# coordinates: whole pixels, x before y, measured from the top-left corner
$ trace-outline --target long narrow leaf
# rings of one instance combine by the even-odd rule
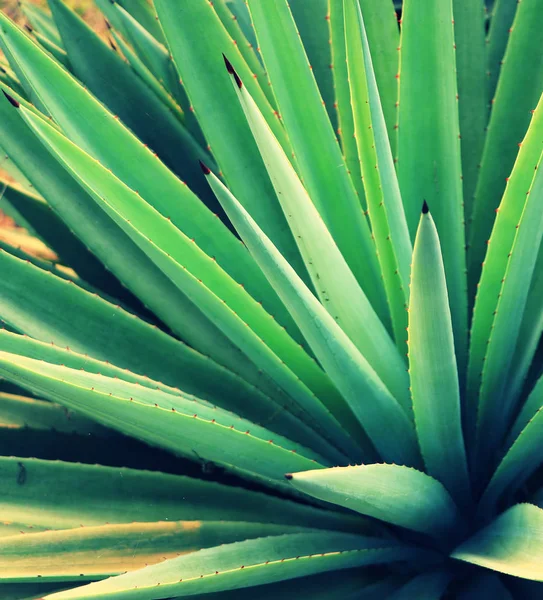
[[[461,414],[460,391],[447,289],[439,239],[435,225],[425,204],[414,247],[409,312],[409,366],[415,423],[422,454],[429,474],[440,480],[459,503],[466,505],[470,500],[470,487],[462,428]]]
[[[405,351],[405,333],[407,314],[408,285],[412,248],[388,137],[363,18],[357,0],[346,0],[344,7],[347,62],[354,121],[355,136],[361,162],[365,194],[389,307],[397,346],[401,351]]]
[[[404,410],[391,394],[372,368],[332,317],[304,284],[286,261],[235,198],[211,173],[210,181],[216,194],[261,268],[277,290],[295,318],[310,346],[339,391],[382,457],[386,460],[415,465],[419,462],[413,426]]]
[[[400,85],[398,145],[398,175],[411,237],[415,237],[422,201],[428,203],[437,227],[442,247],[450,303],[459,373],[463,378],[467,338],[467,307],[463,202],[461,171],[461,157],[454,40],[452,0],[424,3],[417,0],[405,0],[402,15]]]
[[[395,525],[429,535],[438,540],[444,536],[455,536],[454,529],[461,526],[461,519],[454,503],[444,487],[438,481],[419,471],[395,465],[375,464],[290,474],[286,477],[295,488],[319,499],[334,503]]]
[[[98,599],[116,598],[123,594],[126,598],[135,597],[143,591],[149,600],[231,590],[292,579],[333,570],[338,570],[371,564],[382,564],[411,558],[413,549],[394,542],[343,534],[321,533],[317,534],[295,534],[262,538],[201,551],[165,562],[159,565],[65,592],[47,596],[47,600]]]
[[[395,397],[407,408],[409,404],[408,397],[408,383],[403,359],[395,348],[390,337],[357,281],[305,189],[277,141],[267,126],[251,96],[234,72],[233,83],[273,184],[321,303],[364,356]],[[405,315],[405,305],[401,304]]]
[[[279,110],[291,143],[300,174],[309,194],[350,267],[381,319],[386,320],[383,286],[378,274],[375,246],[348,173],[313,74],[286,0],[250,0],[248,4],[263,57],[277,100]]]
[[[485,260],[486,243],[490,236],[495,218],[495,211],[498,207],[506,186],[507,181],[519,152],[519,146],[530,122],[531,111],[535,108],[543,89],[543,56],[539,50],[543,43],[543,17],[538,0],[523,0],[518,6],[509,39],[498,86],[492,107],[473,208],[468,251],[470,298],[474,296],[482,265]]]

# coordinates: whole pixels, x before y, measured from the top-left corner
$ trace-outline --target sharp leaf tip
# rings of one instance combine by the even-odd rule
[[[16,99],[11,96],[6,92],[3,90],[2,90],[4,94],[7,99],[15,108],[19,108],[20,104]]]
[[[223,52],[223,57],[225,64],[227,70],[229,74],[231,74],[234,78],[239,89],[240,88],[241,89],[243,84],[240,78],[235,70],[233,66]]]
[[[199,161],[200,167],[202,171],[206,176],[210,174],[211,172],[211,171],[200,159]]]

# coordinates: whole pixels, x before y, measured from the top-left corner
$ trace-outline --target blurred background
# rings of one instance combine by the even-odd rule
[[[103,19],[95,7],[93,0],[64,0],[70,6],[92,26],[102,32],[105,27]],[[21,23],[25,22],[24,16],[17,0],[0,0],[0,9],[11,17]],[[25,0],[44,7],[48,6],[46,0]]]

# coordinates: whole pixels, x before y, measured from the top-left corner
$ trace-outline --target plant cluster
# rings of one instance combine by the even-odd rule
[[[483,0],[404,0],[399,25],[392,0],[142,0],[95,0],[107,21],[108,41],[96,33],[62,0],[48,0],[50,12],[24,2],[25,28],[1,14],[0,139],[5,177],[2,206],[25,231],[0,236],[0,462],[0,598],[156,600],[189,596],[205,599],[525,599],[543,596],[543,387],[540,338],[543,330],[543,103],[543,14],[539,0],[497,0],[491,11],[488,34]]]

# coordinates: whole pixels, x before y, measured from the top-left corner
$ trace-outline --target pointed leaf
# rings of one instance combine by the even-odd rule
[[[392,524],[429,535],[439,540],[443,536],[456,536],[461,522],[457,508],[445,488],[438,481],[419,471],[405,467],[387,464],[374,464],[296,473],[287,476],[291,484],[298,490],[325,501],[336,504]]]
[[[74,74],[101,101],[142,141],[158,153],[162,161],[174,171],[213,212],[217,212],[217,202],[211,198],[203,177],[194,166],[197,160],[207,160],[208,155],[172,112],[161,103],[156,96],[131,70],[119,54],[111,50],[88,25],[60,0],[49,0],[55,21],[63,38]]]
[[[511,31],[511,26],[513,22],[518,4],[517,0],[495,0],[492,7],[492,11],[490,17],[490,24],[487,39],[488,87],[488,95],[489,99],[493,99],[500,75],[502,63]]]
[[[117,523],[168,521],[232,521],[259,522],[264,512],[268,523],[363,533],[371,531],[364,520],[316,508],[258,492],[188,477],[149,471],[140,471],[132,469],[13,457],[0,457],[0,474],[3,486],[0,504],[4,520],[50,529],[68,529],[82,526],[89,527]],[[20,485],[21,464],[25,474],[25,485]]]
[[[517,342],[530,286],[543,236],[543,153],[538,162],[534,178],[517,228],[500,291],[487,347],[482,374],[477,425],[477,448],[480,453],[479,460],[483,461],[492,454],[507,429],[512,412],[511,399],[505,396],[504,380],[507,381],[512,361],[511,346],[514,348]]]
[[[474,202],[470,232],[468,255],[470,298],[474,298],[481,271],[481,264],[485,262],[486,244],[489,239],[496,216],[495,211],[499,206],[507,181],[519,152],[519,146],[530,122],[531,111],[535,108],[543,90],[543,57],[539,50],[543,43],[543,17],[538,0],[523,0],[518,5],[502,67],[499,84],[493,101]]]
[[[391,394],[364,357],[357,349],[333,318],[305,285],[249,215],[217,178],[210,174],[211,185],[232,221],[258,263],[293,315],[312,349],[325,370],[342,394],[347,404],[362,426],[377,450],[385,460],[417,464],[419,460],[412,424],[404,410]]]
[[[110,112],[70,75],[38,47],[1,13],[1,37],[10,48],[32,81],[32,85],[69,138],[110,169],[132,189],[136,191],[165,217],[169,218],[191,239],[195,239],[204,250],[241,282],[247,280],[247,289],[261,292],[265,303],[272,302],[280,313],[282,308],[275,295],[238,239],[205,207],[188,187],[181,181]]]
[[[322,304],[367,360],[392,393],[405,408],[409,407],[407,378],[404,361],[395,347],[388,333],[353,274],[312,201],[279,144],[267,126],[252,98],[243,84],[240,88],[233,77],[233,83],[275,189],[319,298]]]
[[[299,172],[309,194],[350,267],[381,319],[386,320],[383,286],[379,277],[375,248],[365,219],[348,173],[313,74],[286,0],[250,0],[248,4],[263,57],[277,101],[280,113],[291,142]]]
[[[313,459],[324,460],[308,450],[235,415],[189,396],[174,396],[161,391],[142,388],[134,384],[42,362],[16,355],[0,352],[0,374],[9,380],[19,382],[34,393],[59,403],[107,426],[179,455],[191,458],[198,457],[215,463],[246,477],[254,478],[277,487],[287,487],[282,476],[286,469],[300,465],[302,469],[314,468],[317,464]],[[289,449],[280,447],[284,443]]]
[[[459,373],[463,378],[467,338],[467,305],[465,263],[464,216],[463,211],[459,125],[453,23],[452,0],[424,3],[417,0],[404,0],[402,15],[399,121],[398,137],[398,175],[408,223],[412,238],[415,237],[422,201],[427,201],[435,221],[441,242],[449,295]]]
[[[543,581],[543,510],[533,505],[527,504],[519,504],[509,509],[489,525],[462,544],[450,555],[454,558],[510,575],[536,581]]]
[[[470,350],[468,370],[468,408],[471,420],[475,421],[476,402],[480,387],[485,355],[488,350],[488,343],[504,277],[519,224],[534,177],[534,170],[540,160],[543,135],[543,100],[540,100],[534,112],[530,126],[522,143],[518,157],[508,182],[496,216],[496,220],[489,243],[476,295],[471,329]]]
[[[181,3],[174,0],[156,0],[155,5],[178,71],[214,157],[225,179],[239,197],[244,206],[278,246],[298,272],[304,274],[304,269],[293,239],[241,110],[235,103],[235,96],[224,68],[222,53],[228,56],[255,98],[267,121],[284,148],[290,148],[280,122],[274,114],[247,65],[208,0]],[[205,65],[206,75],[202,77],[202,65]]]
[[[428,473],[442,482],[461,505],[470,502],[470,487],[465,448],[462,430],[460,392],[448,295],[439,237],[432,218],[425,206],[420,222],[414,247],[409,312],[409,366],[415,423],[422,454]]]
[[[407,305],[410,262],[412,247],[392,156],[371,57],[370,48],[361,11],[357,0],[345,0],[345,27],[348,71],[354,118],[355,136],[361,162],[365,195],[386,293],[397,345],[401,352],[405,354],[405,330],[407,323]]]

